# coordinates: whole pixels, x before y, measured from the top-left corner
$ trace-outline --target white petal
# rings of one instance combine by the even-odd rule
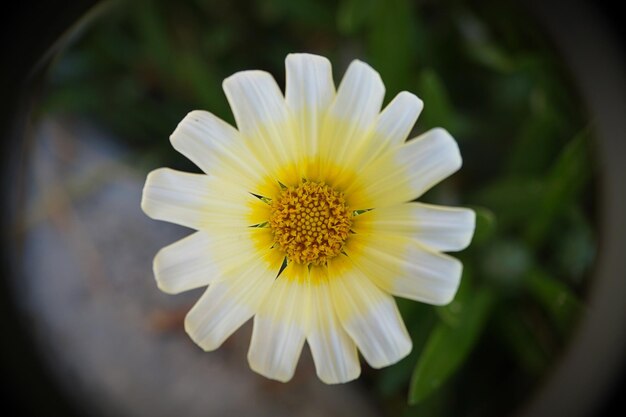
[[[435,128],[412,140],[398,147],[393,148],[383,154],[362,170],[359,174],[358,182],[345,190],[346,195],[354,195],[349,203],[356,208],[375,208],[393,205],[409,201],[418,197],[439,182],[459,169],[462,163],[461,156],[456,142],[446,130],[439,128]]]
[[[384,96],[385,90],[384,85],[380,76],[374,69],[367,64],[361,61],[355,60],[349,66],[339,86],[335,100],[332,105],[330,113],[333,117],[348,122],[350,131],[362,126],[368,126],[374,122],[380,111]]]
[[[235,128],[208,112],[204,111],[192,111],[181,121],[170,137],[173,147],[193,162],[206,173],[220,176],[228,180],[241,184],[249,190],[255,190],[259,176],[265,174],[265,169],[245,143]]]
[[[355,379],[360,375],[360,366],[355,344],[340,324],[332,302],[328,276],[324,267],[311,267],[311,285],[310,289],[311,305],[311,321],[310,330],[307,339],[316,367],[318,377],[327,384],[342,383]]]
[[[375,368],[380,368],[397,362],[406,356],[412,350],[412,343],[393,298],[379,289],[353,265],[349,258],[340,256],[333,259],[328,265],[333,303],[343,326],[348,333],[354,340],[368,363]]]
[[[296,126],[298,136],[302,144],[301,148],[305,157],[313,157],[318,151],[318,143],[322,121],[335,96],[335,88],[332,76],[331,64],[326,58],[310,54],[288,54],[285,62],[286,70],[286,101],[297,121]]]
[[[473,210],[411,202],[369,211],[358,216],[354,219],[353,228],[357,233],[371,233],[376,235],[385,234],[402,235],[412,237],[424,245],[439,251],[457,251],[466,248],[471,241],[475,227],[475,214]]]
[[[226,183],[216,177],[199,174],[186,173],[165,168],[152,171],[148,176],[143,191],[141,206],[144,212],[154,219],[171,222],[198,230],[223,227],[246,227],[251,225],[252,207],[260,201],[245,191],[231,184]]]
[[[371,127],[378,117],[384,97],[385,89],[379,74],[368,65],[355,59],[349,66],[340,84],[334,101],[325,118],[320,139],[320,151],[322,170],[332,170],[345,165],[355,152],[359,154],[359,148],[365,144]]]
[[[390,146],[402,144],[408,137],[423,108],[423,102],[418,97],[411,93],[404,91],[398,94],[385,108],[379,116],[373,128],[375,135],[379,137],[382,141],[387,142]]]
[[[256,258],[260,258],[259,249],[270,249],[271,243],[266,237],[265,244],[260,243],[261,235],[264,231],[257,228],[245,228],[240,231],[214,232],[197,232],[161,249],[155,257],[153,265],[154,274],[159,288],[163,291],[169,293],[178,293],[206,285],[210,283],[226,279],[235,267],[247,264]]]
[[[354,167],[359,171],[362,167],[366,166],[388,149],[401,145],[407,138],[423,107],[423,102],[416,96],[408,92],[403,91],[396,96],[379,115],[362,146],[354,148],[351,153],[351,160],[345,162]]]
[[[158,287],[165,292],[174,294],[207,285],[215,274],[212,268],[212,263],[209,258],[205,256],[209,251],[210,240],[205,232],[196,232],[172,244],[161,249],[154,258],[153,268]]]
[[[394,295],[436,305],[444,305],[452,301],[459,285],[462,271],[462,264],[455,258],[428,249],[415,240],[401,235],[367,235],[358,233],[351,235],[345,249],[348,255],[359,269],[380,287]]]
[[[203,295],[186,316],[185,323],[185,329],[191,338],[201,347],[205,350],[213,350],[217,348],[236,330],[254,314],[270,289],[280,267],[280,263],[275,263],[272,268],[264,259],[258,259],[242,264],[234,265],[230,278],[222,281],[212,283]]]
[[[307,324],[309,303],[306,267],[290,263],[274,282],[272,287],[255,317],[251,342],[248,354],[248,360],[252,370],[271,379],[286,382],[292,378],[304,343],[307,330]]]
[[[252,152],[278,175],[278,180],[287,185],[300,180],[294,167],[298,157],[298,140],[295,138],[293,120],[282,94],[274,79],[269,73],[261,71],[241,71],[224,80],[223,87],[236,120],[238,129]],[[291,169],[284,173],[285,169]]]

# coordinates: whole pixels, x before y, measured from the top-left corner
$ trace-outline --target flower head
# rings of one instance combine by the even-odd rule
[[[461,262],[441,252],[461,250],[469,244],[474,230],[474,213],[469,209],[441,207],[411,201],[462,166],[456,141],[444,129],[433,129],[413,139],[406,140],[423,106],[415,94],[400,92],[381,113],[385,88],[377,72],[363,62],[353,60],[336,92],[328,59],[310,54],[290,54],[286,59],[286,91],[284,96],[270,74],[260,71],[241,71],[224,80],[223,87],[235,117],[237,129],[209,113],[195,110],[187,115],[171,136],[172,146],[196,164],[205,174],[186,173],[160,168],[148,174],[141,206],[150,217],[197,229],[195,233],[162,249],[154,259],[154,271],[159,288],[172,294],[208,285],[208,289],[187,315],[184,326],[192,339],[205,350],[217,349],[240,325],[255,317],[248,359],[252,370],[282,382],[291,379],[305,341],[309,344],[319,378],[326,383],[346,382],[360,375],[357,347],[371,367],[379,368],[397,362],[410,352],[412,344],[392,295],[438,305],[452,301],[460,282]]]

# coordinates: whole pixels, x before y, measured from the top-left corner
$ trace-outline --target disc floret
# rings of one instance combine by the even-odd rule
[[[327,260],[340,254],[349,235],[351,224],[351,215],[343,194],[323,182],[304,181],[296,186],[287,187],[282,190],[278,198],[271,202],[271,212],[269,224],[273,232],[275,242],[283,250],[290,261],[302,264],[325,264]]]

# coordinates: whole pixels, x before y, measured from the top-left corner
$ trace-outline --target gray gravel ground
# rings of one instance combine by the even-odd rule
[[[22,220],[13,231],[24,239],[21,263],[24,274],[14,285],[38,345],[59,383],[75,401],[97,416],[165,417],[178,416],[353,416],[366,417],[376,415],[376,409],[360,382],[328,387],[318,381],[310,355],[306,346],[293,381],[286,384],[269,381],[248,369],[246,355],[251,329],[249,322],[215,352],[204,353],[184,334],[182,318],[203,290],[177,295],[162,294],[157,288],[152,275],[152,258],[158,249],[188,234],[188,229],[146,218],[139,206],[146,171],[138,169],[131,155],[100,132],[84,123],[47,119],[38,125],[27,172],[27,198]]]

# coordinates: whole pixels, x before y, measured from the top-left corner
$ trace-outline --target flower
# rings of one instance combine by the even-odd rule
[[[412,343],[392,295],[437,305],[451,302],[459,285],[462,267],[460,261],[441,252],[465,249],[474,233],[475,215],[471,210],[418,203],[411,201],[460,168],[462,160],[455,140],[443,129],[435,128],[411,140],[406,140],[424,104],[412,93],[401,92],[381,111],[385,88],[378,73],[362,61],[352,61],[336,92],[328,59],[310,54],[289,54],[286,59],[286,92],[284,96],[269,72],[241,71],[226,79],[223,84],[238,130],[206,111],[189,112],[170,137],[173,147],[197,165],[205,174],[185,173],[163,168],[149,173],[143,192],[142,207],[147,216],[196,229],[193,234],[160,250],[154,260],[154,272],[159,289],[173,294],[208,285],[207,289],[185,318],[185,330],[203,350],[215,350],[248,319],[255,317],[248,359],[251,369],[269,378],[285,382],[292,377],[305,340],[310,348],[319,378],[327,384],[351,381],[360,375],[357,347],[371,367],[380,368],[397,362],[410,352]]]

